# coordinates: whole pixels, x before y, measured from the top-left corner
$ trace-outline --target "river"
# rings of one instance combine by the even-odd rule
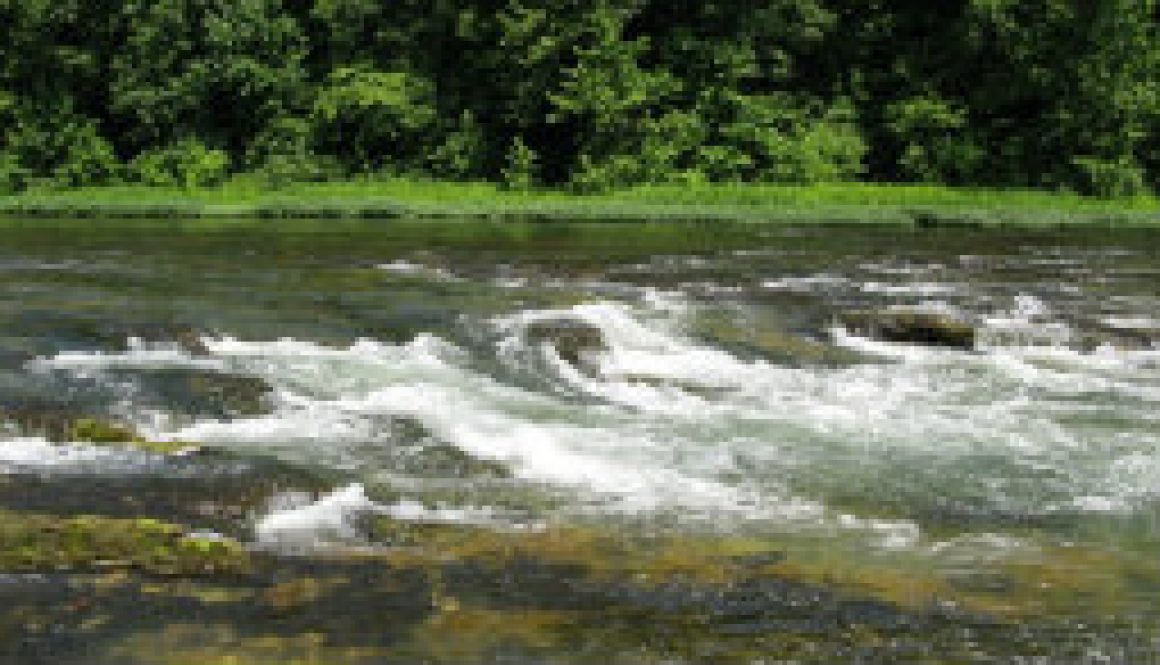
[[[1149,230],[902,228],[701,223],[641,224],[38,220],[0,226],[0,515],[148,517],[180,525],[194,538],[235,540],[257,564],[234,576],[163,574],[137,569],[0,570],[0,660],[17,663],[827,663],[1160,663],[1160,234]],[[970,327],[966,347],[884,337],[850,324],[853,315],[888,316],[916,311]],[[75,424],[80,418],[119,424],[161,448],[78,442]]]

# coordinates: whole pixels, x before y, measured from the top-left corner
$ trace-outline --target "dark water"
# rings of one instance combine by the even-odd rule
[[[7,221],[0,226],[0,515],[0,621],[0,661],[23,663],[670,663],[876,662],[1147,663],[1160,661],[1160,232],[1141,230],[1001,230],[685,225]],[[240,573],[116,563],[85,535],[77,561],[49,565],[21,529],[31,515],[63,520],[84,516],[163,519],[199,540],[237,542],[248,563]],[[924,312],[970,330],[970,348],[888,340],[851,323],[855,312],[888,315]],[[117,425],[150,443],[101,445],[80,441],[82,420]]]

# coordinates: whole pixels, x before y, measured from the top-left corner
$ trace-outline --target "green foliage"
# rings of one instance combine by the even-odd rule
[[[9,152],[0,152],[0,195],[10,194],[21,191],[26,187],[30,172],[22,166],[17,155]]]
[[[148,182],[189,185],[220,180],[243,168],[271,187],[378,172],[455,179],[486,179],[518,188],[565,184],[580,192],[640,184],[716,182],[816,183],[864,179],[983,186],[1065,188],[1100,195],[1130,194],[1160,183],[1160,0],[952,0],[940,4],[862,0],[604,0],[547,4],[530,0],[309,0],[0,0],[0,191],[113,183],[125,176],[121,160],[138,155],[129,176]]]
[[[320,143],[327,151],[345,158],[352,169],[370,171],[384,167],[409,165],[421,155],[438,115],[433,105],[434,87],[426,78],[404,72],[380,72],[358,67],[343,67],[332,73],[315,100],[312,116],[320,135]]]
[[[531,189],[536,182],[538,163],[538,155],[519,137],[515,137],[508,151],[505,165],[502,171],[502,181],[508,189],[524,191]]]
[[[968,120],[966,111],[936,96],[927,95],[901,100],[886,107],[887,130],[902,149],[898,162],[899,172],[904,179],[920,182],[946,182],[959,184],[969,181],[985,156],[981,148],[972,142],[968,134]]]
[[[8,132],[0,138],[0,148],[5,152],[0,162],[0,186],[14,191],[36,184],[52,187],[77,187],[113,183],[118,179],[121,168],[112,146],[99,132],[93,121],[75,115],[60,113],[41,113],[33,109],[20,109],[12,113]]]
[[[209,148],[196,139],[188,138],[179,141],[170,146],[146,151],[133,160],[130,166],[132,175],[137,181],[150,186],[174,186],[187,188],[211,186],[221,184],[227,178],[230,162],[227,153],[221,150]]]
[[[450,130],[445,132],[443,139],[431,152],[428,159],[433,175],[455,179],[464,179],[483,175],[483,165],[486,154],[486,140],[481,128],[470,111],[464,111]]]
[[[1108,160],[1091,157],[1078,157],[1073,159],[1073,164],[1078,172],[1075,180],[1081,192],[1105,198],[1128,197],[1139,196],[1147,193],[1147,189],[1144,170],[1129,158],[1122,157],[1116,160]]]
[[[845,105],[818,109],[796,102],[784,95],[749,96],[730,95],[733,108],[733,120],[721,128],[719,134],[723,147],[731,149],[715,155],[715,169],[727,168],[720,179],[808,184],[812,183],[851,180],[861,173],[865,146],[855,124],[852,109]]]
[[[125,0],[119,3],[126,32],[125,43],[111,53],[110,94],[113,114],[128,130],[126,138],[134,148],[163,146],[187,136],[193,136],[223,148],[239,158],[249,143],[271,120],[303,106],[307,92],[303,63],[307,48],[297,21],[287,13],[280,0]]]
[[[275,120],[252,141],[247,149],[245,161],[248,169],[255,174],[270,188],[281,188],[295,183],[324,181],[339,177],[343,171],[334,158],[317,155],[313,148],[313,129],[310,123],[302,118],[286,117]]]

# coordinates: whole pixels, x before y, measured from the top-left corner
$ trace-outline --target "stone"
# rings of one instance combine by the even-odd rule
[[[537,321],[527,325],[526,338],[531,345],[548,344],[553,346],[558,356],[563,360],[577,367],[582,365],[586,356],[607,350],[607,343],[601,330],[592,324],[576,319],[561,318]]]
[[[976,343],[976,329],[968,322],[947,313],[900,309],[892,310],[853,311],[840,314],[839,319],[846,329],[853,333],[881,341],[970,350],[974,350]]]

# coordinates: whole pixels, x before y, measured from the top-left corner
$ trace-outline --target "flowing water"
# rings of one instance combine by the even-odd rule
[[[261,569],[236,579],[93,570],[0,571],[0,656],[13,662],[224,663],[502,662],[506,663],[867,662],[1160,663],[1160,235],[1153,231],[904,229],[698,224],[655,225],[282,222],[4,222],[0,233],[0,509],[3,515],[153,517],[180,524],[198,539],[237,539]],[[914,309],[966,322],[976,331],[973,349],[880,340],[854,333],[841,323],[849,312]],[[81,417],[121,423],[172,453],[78,442],[67,424]]]

